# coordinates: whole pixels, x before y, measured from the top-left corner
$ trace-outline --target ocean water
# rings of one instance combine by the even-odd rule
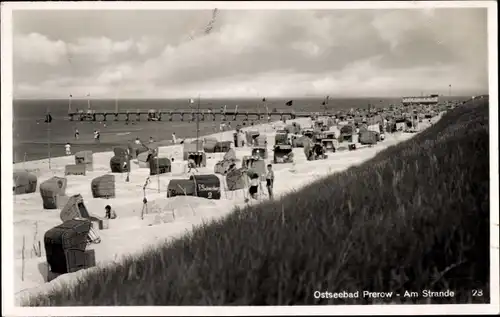
[[[143,142],[147,142],[151,136],[155,141],[164,140],[171,140],[174,131],[178,140],[196,136],[196,122],[174,121],[148,122],[143,115],[140,122],[135,122],[135,116],[131,116],[131,120],[127,125],[124,120],[115,122],[113,116],[108,116],[108,122],[69,121],[67,114],[68,110],[68,100],[29,100],[13,100],[13,163],[48,158],[50,146],[50,157],[63,156],[66,142],[71,144],[73,153],[82,150],[91,150],[95,152],[111,151],[114,146],[125,145],[139,137]],[[324,111],[323,99],[307,98],[309,99],[293,99],[293,106],[284,105],[289,99],[267,99],[265,103],[260,99],[250,99],[200,100],[200,109],[212,109],[217,112],[226,104],[228,110],[232,110],[238,104],[238,111],[258,111],[265,112],[265,104],[270,111],[275,108],[279,111]],[[118,100],[119,111],[131,111],[155,109],[168,110],[197,108],[197,100],[194,105],[189,104],[188,99],[178,100],[159,100],[144,99],[140,100]],[[383,107],[393,104],[400,104],[401,98],[380,98],[330,99],[327,106],[329,111],[343,110],[353,108],[366,108],[371,104],[377,107]],[[209,120],[199,121],[200,136],[215,133],[219,131],[220,120],[215,121]],[[92,99],[90,108],[97,111],[102,110],[114,112],[116,100],[98,100]],[[72,100],[71,109],[87,109],[87,100]],[[242,117],[238,117],[238,121],[230,121],[233,128],[238,124],[244,125],[259,124],[259,119],[244,123]],[[101,131],[101,139],[99,143],[94,142],[92,132],[97,129]],[[53,118],[52,124],[44,124],[44,116],[49,110]],[[81,136],[78,141],[74,139],[74,132],[77,127]]]

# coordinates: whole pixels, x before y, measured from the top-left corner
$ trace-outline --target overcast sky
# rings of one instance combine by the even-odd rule
[[[251,97],[330,96],[337,97],[418,95],[422,92],[448,94],[448,84],[452,85],[452,94],[471,94],[486,93],[488,88],[487,59],[487,9],[383,10],[291,10],[229,11],[221,9],[217,13],[210,32],[204,33],[213,17],[212,10],[188,11],[159,10],[155,11],[18,11],[13,13],[14,94],[16,98],[50,97],[63,98],[71,94],[76,98],[90,94],[95,97],[124,98],[189,98],[200,94],[205,97]]]

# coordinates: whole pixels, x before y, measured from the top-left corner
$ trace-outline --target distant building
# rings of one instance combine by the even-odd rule
[[[438,104],[439,100],[439,95],[435,94],[431,94],[433,95],[423,96],[415,96],[403,97],[401,102],[405,105],[418,104],[422,104],[433,105]]]

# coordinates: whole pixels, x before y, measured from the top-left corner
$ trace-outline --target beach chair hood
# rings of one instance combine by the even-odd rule
[[[228,150],[225,154],[223,158],[223,160],[231,161],[235,161],[236,159],[236,155],[235,150],[231,148],[231,149]]]
[[[216,175],[212,174],[208,174],[204,175],[191,175],[189,179],[194,181],[196,196],[209,199],[220,199],[221,195],[220,180]]]
[[[32,193],[36,191],[37,183],[37,176],[28,172],[24,171],[14,171],[13,175],[14,193],[16,195],[23,194]]]
[[[240,168],[241,169],[235,169],[227,173],[226,178],[227,190],[232,191],[242,189],[246,187],[247,185],[247,176],[244,169]]]
[[[115,176],[110,174],[106,174],[95,178],[91,182],[91,188],[92,194],[94,198],[115,198]]]
[[[53,177],[45,181],[40,184],[40,192],[42,199],[44,209],[55,209],[60,208],[59,203],[59,196],[65,196],[65,192],[67,184],[67,178]]]
[[[359,142],[362,144],[367,144],[372,145],[377,143],[378,137],[378,133],[374,131],[364,130],[366,131],[360,131],[359,138]]]
[[[171,181],[170,179],[167,189],[167,197],[171,197],[187,195],[188,196],[194,196],[195,190],[195,188],[194,181],[190,179],[172,179]]]
[[[89,219],[90,215],[84,203],[83,198],[80,194],[77,194],[69,197],[68,201],[61,211],[60,214],[60,218],[63,222],[77,218],[84,218]]]
[[[203,148],[205,152],[209,153],[213,153],[218,142],[218,140],[214,137],[208,137],[204,139],[204,143]]]

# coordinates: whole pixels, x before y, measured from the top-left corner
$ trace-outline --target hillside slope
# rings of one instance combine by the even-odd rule
[[[400,303],[489,303],[489,147],[487,99],[464,105],[448,113],[435,125],[408,141],[383,151],[370,161],[337,174],[329,176],[279,200],[236,210],[224,219],[207,224],[160,249],[147,251],[144,255],[128,259],[120,265],[89,271],[75,288],[66,288],[27,300],[25,304],[32,306],[63,305],[277,305]],[[394,292],[391,298],[379,299],[365,297],[336,299],[315,298],[314,291],[365,291]],[[426,289],[436,291],[451,289],[456,295],[450,298],[425,298],[422,291]],[[404,291],[417,291],[420,297],[404,298]],[[482,289],[482,297],[472,297],[471,289]]]

